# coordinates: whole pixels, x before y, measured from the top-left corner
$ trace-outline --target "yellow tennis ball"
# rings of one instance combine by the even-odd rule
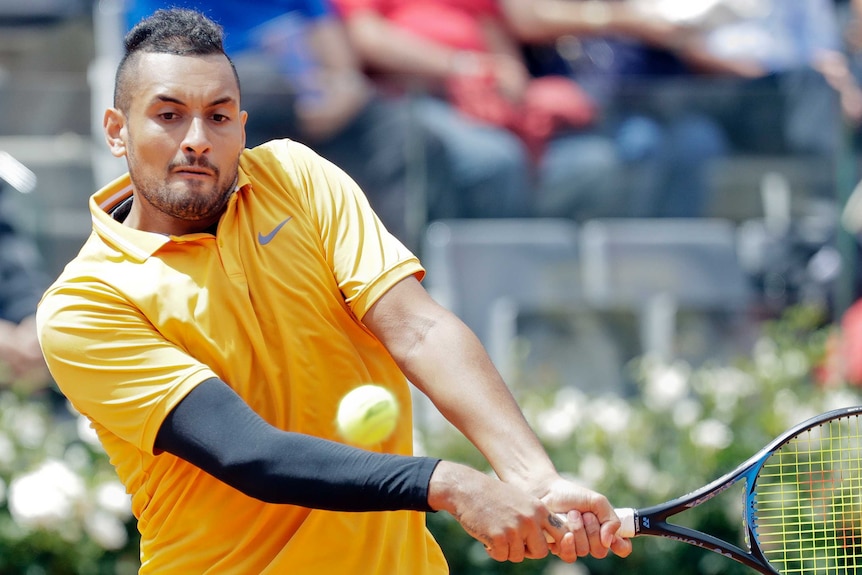
[[[340,402],[337,414],[337,423],[338,429],[343,438],[349,442],[359,446],[368,446],[376,444],[388,438],[396,426],[399,413],[399,406],[393,394],[387,389],[379,385],[367,384],[358,387],[347,393]]]

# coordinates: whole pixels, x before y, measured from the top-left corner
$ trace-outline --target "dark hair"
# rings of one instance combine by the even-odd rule
[[[130,94],[127,86],[132,76],[129,72],[140,53],[158,53],[195,56],[224,55],[230,64],[239,85],[239,79],[233,63],[224,50],[222,27],[199,12],[193,10],[172,8],[158,10],[132,28],[124,38],[125,53],[119,64],[115,78],[114,99],[114,106],[126,112],[130,103]]]

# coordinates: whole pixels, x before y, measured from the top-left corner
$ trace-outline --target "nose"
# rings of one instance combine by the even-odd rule
[[[193,117],[189,123],[182,145],[184,150],[197,154],[201,154],[209,151],[211,145],[207,129],[206,124],[203,118]]]

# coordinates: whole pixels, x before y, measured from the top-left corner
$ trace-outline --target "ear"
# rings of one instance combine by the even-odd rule
[[[103,125],[106,141],[111,152],[116,157],[123,157],[126,153],[126,145],[125,141],[126,131],[126,120],[125,116],[119,109],[113,108],[108,108],[105,113],[103,121]]]
[[[241,123],[242,129],[242,148],[245,149],[246,137],[246,132],[245,128],[248,116],[248,111],[242,110],[240,114]]]

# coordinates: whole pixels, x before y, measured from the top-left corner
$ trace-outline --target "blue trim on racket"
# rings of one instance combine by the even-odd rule
[[[685,495],[658,505],[638,509],[624,508],[615,510],[623,523],[617,535],[627,538],[646,535],[668,538],[712,551],[748,566],[765,575],[782,575],[781,571],[766,557],[774,555],[769,551],[765,552],[758,523],[758,476],[775,453],[806,433],[843,419],[862,430],[862,422],[850,420],[862,416],[862,406],[854,406],[830,411],[809,419],[789,429],[731,472],[700,488]],[[706,533],[669,522],[669,518],[706,502],[729,489],[740,481],[744,481],[744,521],[745,549]],[[844,497],[852,503],[847,511],[853,513],[852,537],[845,535],[844,544],[853,545],[852,555],[842,556],[842,560],[849,556],[862,570],[862,524],[856,525],[855,521],[862,521],[862,445],[857,434],[849,440],[857,440],[855,444],[838,448],[835,452],[843,454],[852,450],[852,457],[839,462],[845,465],[838,471],[842,482],[849,478],[851,486],[842,488],[842,503],[838,513],[845,512]],[[805,553],[816,553],[818,549],[806,549],[804,538],[790,542],[799,546],[793,548],[794,558],[786,559],[787,563],[794,562],[794,567],[786,571],[797,574],[833,572],[820,567],[808,567],[803,564],[810,563]],[[821,470],[817,482],[825,488],[835,482],[834,470]],[[820,500],[815,499],[816,504],[830,510],[832,501],[824,497]],[[777,498],[773,507],[780,508],[783,502]],[[809,483],[814,482],[813,473],[809,472]],[[836,542],[841,543],[841,536],[835,535]],[[809,534],[800,528],[800,534]],[[827,556],[826,561],[837,560]],[[815,494],[812,486],[809,494]],[[824,527],[824,533],[828,535],[828,529]]]

